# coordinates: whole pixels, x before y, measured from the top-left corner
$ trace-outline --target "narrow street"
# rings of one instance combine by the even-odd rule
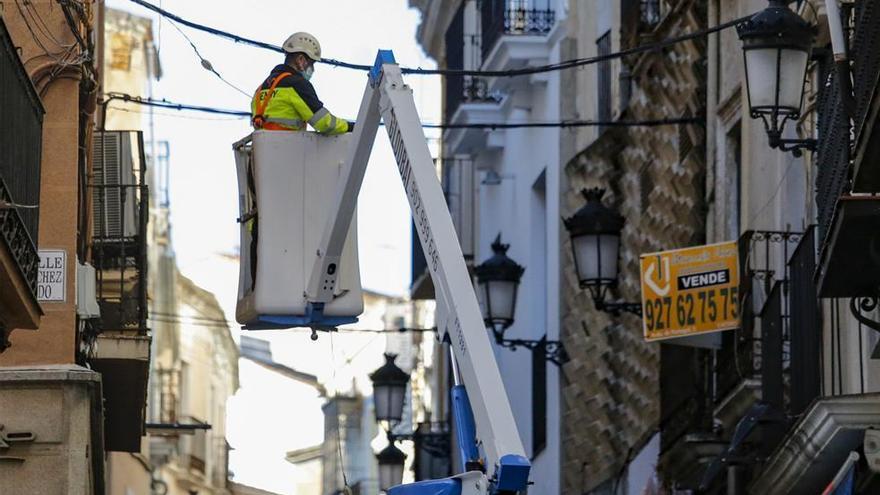
[[[203,0],[0,0],[0,495],[872,495],[880,489],[880,0],[330,0],[322,2]]]

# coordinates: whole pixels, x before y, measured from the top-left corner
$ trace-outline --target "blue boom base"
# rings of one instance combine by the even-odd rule
[[[388,495],[461,495],[461,480],[448,478],[450,479],[432,480],[424,481],[392,487],[387,492]]]
[[[310,304],[305,315],[260,315],[254,320],[245,323],[242,328],[246,330],[271,330],[286,329],[300,327],[307,327],[320,330],[332,330],[341,325],[356,323],[359,319],[356,317],[340,316],[326,316],[323,312],[323,304]]]

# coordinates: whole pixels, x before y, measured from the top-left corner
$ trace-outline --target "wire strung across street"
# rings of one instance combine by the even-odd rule
[[[160,312],[151,311],[149,318],[156,322],[179,324],[183,324],[214,328],[227,328],[230,326],[238,326],[238,323],[220,318],[215,318],[203,316]],[[387,334],[400,333],[411,333],[415,332],[420,333],[436,332],[436,328],[423,328],[405,327],[381,329],[369,329],[340,327],[335,331],[343,333],[373,333],[378,334],[383,333]],[[303,329],[308,330],[304,326]]]
[[[557,122],[531,122],[489,123],[445,124],[434,124],[428,123],[422,124],[422,128],[433,129],[491,129],[540,128],[566,128],[600,126],[617,127],[648,127],[669,125],[695,124],[700,126],[704,123],[702,119],[691,117],[631,121],[619,121],[569,120]],[[115,100],[148,106],[182,111],[186,110],[242,117],[250,117],[251,112],[177,103],[162,99],[145,98],[121,93],[108,93],[102,104],[105,105]]]
[[[406,74],[457,76],[510,77],[529,75],[569,69],[598,63],[640,53],[654,51],[682,42],[700,38],[732,27],[748,19],[748,15],[712,27],[619,51],[603,55],[568,60],[557,63],[519,69],[490,71],[459,69],[429,69],[401,67],[401,73]],[[143,0],[129,0],[132,2],[174,21],[192,28],[239,43],[283,53],[283,49],[279,46],[241,36],[184,19],[153,4]],[[372,69],[371,65],[356,64],[335,59],[323,58],[321,62],[332,66],[365,71]]]

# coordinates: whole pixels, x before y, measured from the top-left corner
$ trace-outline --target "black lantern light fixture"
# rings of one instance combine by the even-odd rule
[[[813,30],[809,23],[789,9],[785,0],[769,0],[769,6],[738,25],[737,30],[742,43],[745,65],[747,93],[751,118],[762,118],[768,137],[770,146],[800,156],[803,149],[816,150],[816,139],[782,139],[782,133],[788,120],[796,121],[800,116],[803,100],[807,68],[813,41]]]
[[[624,225],[624,219],[618,212],[607,207],[601,201],[605,191],[601,188],[583,189],[582,194],[586,200],[586,204],[572,216],[563,220],[570,237],[575,267],[580,287],[588,289],[597,309],[616,315],[624,311],[641,316],[641,305],[637,303],[621,302],[607,302],[606,298],[610,289],[618,284],[618,264],[621,232]]]
[[[396,354],[385,353],[385,362],[382,366],[369,375],[373,388],[374,406],[377,421],[386,423],[388,446],[376,455],[379,468],[380,487],[384,491],[401,483],[406,455],[395,446],[395,441],[410,440],[416,442],[418,463],[418,447],[422,445],[431,448],[431,453],[439,459],[444,456],[449,459],[449,428],[445,422],[420,424],[416,431],[409,433],[395,433],[394,428],[402,420],[407,385],[411,377],[395,364]]]
[[[383,450],[376,454],[376,458],[378,463],[379,487],[381,491],[387,492],[390,488],[401,484],[403,479],[404,466],[406,454],[396,447],[394,443],[390,442]]]
[[[399,423],[402,417],[407,385],[411,377],[395,364],[396,355],[385,353],[386,362],[379,368],[369,375],[372,382],[375,411],[377,421],[386,421],[390,423]]]
[[[487,326],[503,330],[507,328],[513,323],[519,284],[525,269],[506,255],[510,244],[502,244],[500,232],[492,244],[493,256],[477,266],[475,270],[481,297],[484,307],[484,321]]]
[[[534,352],[543,352],[548,360],[559,366],[567,362],[568,356],[561,342],[548,340],[545,337],[539,340],[517,339],[506,339],[503,334],[513,324],[519,285],[525,269],[506,255],[510,244],[502,244],[500,232],[491,246],[493,255],[474,269],[483,306],[485,326],[492,331],[496,344],[515,350],[520,347],[528,348]]]

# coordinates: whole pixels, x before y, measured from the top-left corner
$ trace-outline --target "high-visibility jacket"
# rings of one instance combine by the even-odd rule
[[[252,100],[251,111],[255,127],[270,130],[281,130],[304,131],[307,124],[311,125],[317,132],[332,135],[348,132],[349,126],[348,121],[336,117],[329,112],[318,98],[312,84],[291,67],[282,64],[275,67],[263,83],[257,90]]]

